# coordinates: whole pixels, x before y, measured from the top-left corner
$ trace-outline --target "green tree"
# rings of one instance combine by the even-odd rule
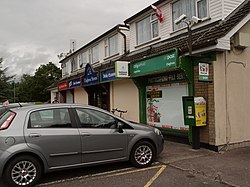
[[[16,84],[16,90],[17,96],[16,100],[20,102],[29,102],[34,101],[32,96],[33,96],[32,90],[34,89],[32,89],[34,86],[34,80],[33,76],[27,74],[23,74],[20,80],[21,81]]]
[[[8,99],[11,100],[12,100],[13,96],[13,91],[11,81],[12,80],[14,76],[7,76],[6,74],[7,68],[4,68],[3,70],[2,66],[3,58],[0,58],[0,102],[2,102]]]
[[[61,77],[61,72],[60,68],[59,68],[51,62],[49,62],[49,63],[45,65],[41,65],[36,71],[34,76],[27,75],[27,74],[23,75],[20,82],[17,86],[18,87],[17,89],[19,101],[32,102],[38,101],[45,102],[49,100],[50,98],[50,92],[47,88],[58,79]]]

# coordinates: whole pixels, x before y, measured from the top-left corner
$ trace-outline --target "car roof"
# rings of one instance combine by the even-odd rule
[[[13,108],[11,110],[15,112],[18,111],[27,111],[41,109],[57,108],[74,107],[86,107],[96,109],[98,108],[90,105],[76,104],[61,103],[57,103],[59,104],[38,104],[25,106]]]
[[[15,107],[18,106],[16,107],[20,106],[31,105],[34,103],[11,103],[7,105],[0,105],[0,108],[6,108],[11,107]]]
[[[11,103],[7,105],[0,105],[0,115],[2,115],[2,114],[10,109],[17,108],[24,106],[31,105],[33,104],[34,105],[33,103]]]

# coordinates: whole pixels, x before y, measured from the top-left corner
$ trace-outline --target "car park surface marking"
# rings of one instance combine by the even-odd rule
[[[166,165],[161,165],[161,167],[159,171],[149,180],[151,181],[147,181],[149,182],[143,187],[150,187],[152,184],[160,175],[166,168]]]
[[[123,175],[130,174],[138,172],[145,171],[153,169],[160,168],[163,166],[161,165],[157,166],[155,166],[139,169],[134,170],[130,171],[127,171],[119,173],[117,173],[109,175],[104,176],[105,178],[108,177],[120,176]]]
[[[76,177],[50,182],[38,184],[37,186],[48,186],[61,183],[68,182],[76,180],[82,180],[91,178],[94,179],[102,179],[106,178],[120,176],[135,173],[151,170],[160,168],[160,169],[157,173],[153,178],[155,178],[153,181],[152,179],[149,181],[152,181],[150,185],[146,186],[148,187],[152,184],[155,179],[157,178],[166,167],[165,165],[155,165],[150,167],[138,169],[132,170],[130,170],[134,168],[132,167],[117,170],[109,171],[110,172],[105,172],[89,175],[82,176],[78,177]],[[149,183],[150,182],[146,183],[149,184]],[[162,169],[163,167],[164,169]],[[160,170],[161,172],[159,172]]]

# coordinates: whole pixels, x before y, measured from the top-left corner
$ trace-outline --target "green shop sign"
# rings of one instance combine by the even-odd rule
[[[174,50],[162,55],[152,58],[137,62],[131,65],[131,76],[138,76],[148,74],[155,72],[166,70],[177,67],[178,61],[178,57],[177,50]]]

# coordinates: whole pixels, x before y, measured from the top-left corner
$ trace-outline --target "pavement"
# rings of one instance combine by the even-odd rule
[[[75,169],[56,172],[45,175],[38,186],[61,187],[79,187],[85,186],[94,187],[98,186],[141,187],[180,187],[178,186],[191,187],[250,187],[250,147],[239,148],[218,153],[204,148],[196,149],[192,149],[192,145],[183,144],[165,140],[164,149],[157,159],[158,163],[154,163],[151,167],[139,169],[132,167],[128,162],[119,163]],[[0,187],[6,187],[0,181]]]
[[[237,148],[235,149],[222,152],[216,152],[206,149],[202,148],[198,149],[192,149],[192,146],[190,145],[168,141],[165,141],[164,150],[158,158],[159,162],[168,166],[168,167],[177,169],[181,171],[189,172],[189,177],[201,176],[220,183],[223,186],[231,186],[236,187],[240,186],[245,187],[250,187],[250,147]]]

